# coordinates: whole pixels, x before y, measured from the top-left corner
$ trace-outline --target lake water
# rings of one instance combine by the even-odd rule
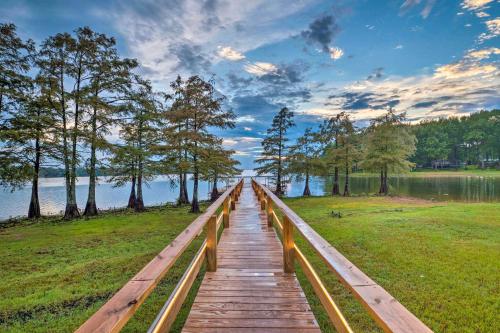
[[[500,177],[477,177],[469,176],[447,177],[397,177],[389,179],[390,191],[394,194],[436,200],[453,200],[469,202],[486,201],[484,202],[500,201]],[[40,182],[40,201],[42,214],[46,215],[62,213],[65,206],[64,178],[42,178]],[[28,186],[22,189],[12,192],[0,189],[0,220],[26,215],[32,189]],[[130,190],[130,185],[117,188],[105,182],[105,177],[102,177],[96,191],[97,208],[104,209],[124,207],[127,203]],[[171,186],[167,176],[160,176],[143,188],[145,205],[150,206],[170,202],[175,202],[178,194],[178,189]],[[378,191],[379,181],[378,177],[351,177],[351,194],[356,195],[374,193]],[[331,179],[316,177],[311,181],[310,188],[313,195],[322,195],[329,194],[331,190]],[[84,209],[88,192],[88,177],[79,177],[76,191],[79,209]],[[287,187],[287,196],[301,196],[303,189],[303,182],[292,181]],[[201,200],[208,199],[210,186],[205,182],[200,182],[199,195]],[[191,179],[188,183],[188,190],[191,198],[192,182]],[[223,189],[226,184],[220,184],[218,188]],[[343,190],[343,181],[341,177],[341,190]],[[243,174],[250,175],[250,171]]]

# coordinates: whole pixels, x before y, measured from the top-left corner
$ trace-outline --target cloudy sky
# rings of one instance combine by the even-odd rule
[[[125,56],[137,58],[141,64],[141,72],[154,83],[156,89],[165,90],[176,75],[199,74],[207,78],[214,76],[219,90],[228,97],[228,104],[238,116],[236,129],[222,132],[227,147],[235,149],[245,168],[253,167],[253,158],[260,153],[260,142],[275,112],[285,105],[295,112],[297,125],[290,136],[297,137],[307,127],[315,127],[324,119],[345,110],[362,126],[392,105],[397,111],[406,111],[411,121],[464,114],[500,106],[500,0],[494,0],[370,0],[348,1],[292,0],[145,0],[112,1],[94,0],[83,1],[54,0],[2,0],[0,7],[0,21],[16,23],[22,36],[41,41],[49,35],[86,25],[117,38],[120,52]]]

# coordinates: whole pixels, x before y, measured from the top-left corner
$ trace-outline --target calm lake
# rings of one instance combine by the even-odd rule
[[[389,180],[391,193],[401,195],[436,200],[452,200],[470,202],[484,202],[500,201],[500,177],[486,177],[464,176],[452,177],[448,176],[438,177],[396,177]],[[47,215],[61,213],[65,206],[64,178],[41,178],[40,183],[40,201],[42,214]],[[12,192],[5,190],[0,190],[0,220],[26,215],[32,188],[28,187]],[[168,202],[175,202],[178,194],[177,187],[172,187],[167,176],[160,176],[144,187],[144,200],[146,205],[156,205]],[[105,177],[101,177],[96,194],[99,209],[117,208],[125,206],[128,200],[130,186],[116,188],[106,182]],[[378,177],[351,177],[351,193],[355,195],[374,193],[378,191],[379,181]],[[312,180],[310,188],[313,195],[323,195],[331,192],[331,180],[317,177]],[[85,207],[88,190],[88,177],[80,177],[78,181],[77,192],[78,205],[81,210]],[[292,181],[287,187],[287,196],[302,196],[303,182]],[[201,182],[199,192],[200,200],[207,199],[210,188],[206,182]],[[191,197],[192,180],[187,185]],[[218,188],[223,189],[226,184],[220,184]],[[343,189],[343,179],[341,179],[341,189]]]

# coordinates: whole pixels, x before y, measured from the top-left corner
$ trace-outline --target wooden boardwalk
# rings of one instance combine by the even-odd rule
[[[237,208],[230,216],[230,227],[224,230],[217,247],[217,271],[206,273],[182,332],[321,332],[295,274],[283,272],[283,253],[282,246],[273,228],[267,227],[267,220],[253,191],[250,183],[245,183]]]
[[[384,332],[391,333],[433,333],[430,329],[378,284],[365,274],[324,239],[270,190],[253,179],[245,184],[242,179],[229,188],[182,232],[77,329],[76,333],[117,333],[122,329],[190,244],[206,230],[206,238],[150,327],[147,333],[165,333],[169,331],[177,316],[202,265],[206,260],[207,270],[182,332],[321,332],[295,275],[295,263],[298,263],[337,332],[342,333],[353,333],[352,329],[312,266],[294,241],[294,234],[300,236],[312,247],[323,262],[361,303]],[[217,231],[224,226],[220,242],[217,243]],[[275,229],[283,237],[283,244],[279,241]],[[281,212],[281,217],[277,215],[275,208]]]

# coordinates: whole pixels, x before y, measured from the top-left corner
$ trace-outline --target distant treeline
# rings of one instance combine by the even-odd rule
[[[417,141],[415,154],[409,159],[419,167],[455,167],[467,165],[476,165],[483,167],[498,165],[500,158],[500,110],[494,110],[490,111],[483,111],[467,116],[429,121],[425,121],[413,126]]]
[[[418,167],[458,167],[475,164],[480,167],[499,166],[500,150],[500,110],[483,111],[465,117],[427,121],[414,125],[409,124],[404,113],[397,114],[391,107],[387,113],[371,120],[370,125],[364,128],[357,128],[348,113],[342,112],[324,121],[317,129],[307,128],[302,136],[292,145],[288,144],[287,132],[295,125],[294,114],[285,107],[276,114],[265,138],[262,142],[263,152],[255,162],[260,165],[256,169],[259,175],[272,175],[275,192],[279,195],[285,192],[285,184],[290,176],[305,180],[303,196],[310,195],[309,180],[311,175],[332,176],[333,180],[332,195],[340,195],[339,172],[344,174],[343,196],[350,195],[349,175],[354,171],[375,172],[380,174],[380,183],[379,194],[388,194],[389,190],[387,179],[389,173],[405,172]]]

